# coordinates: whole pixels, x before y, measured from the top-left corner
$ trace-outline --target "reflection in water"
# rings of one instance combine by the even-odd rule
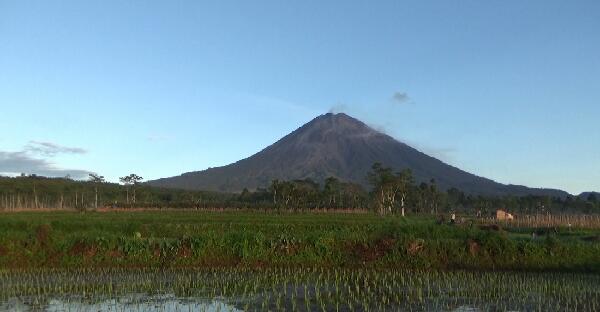
[[[29,301],[26,299],[12,298],[1,304],[0,305],[0,311],[41,311],[58,312],[69,311],[78,312],[117,311],[121,312],[134,311],[159,311],[174,312],[193,311],[216,312],[233,312],[242,311],[218,299],[186,298],[178,298],[172,295],[149,296],[141,294],[134,294],[111,299],[95,300],[71,297],[50,299],[46,302]]]
[[[34,300],[29,302],[16,298],[12,298],[0,305],[0,311],[34,311],[65,312],[63,311],[82,312],[113,311],[117,312],[144,311],[181,312],[190,311],[213,312],[234,312],[243,311],[218,299],[186,298],[178,298],[174,295],[160,295],[150,296],[143,294],[132,294],[118,298],[97,300],[70,297],[58,299],[56,298],[49,299],[47,303],[41,303]],[[481,310],[468,306],[460,306],[452,312],[477,312]]]

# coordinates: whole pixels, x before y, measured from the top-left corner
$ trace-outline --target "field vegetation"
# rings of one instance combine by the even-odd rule
[[[489,224],[500,224],[503,226],[511,228],[557,228],[562,227],[567,228],[577,228],[600,229],[600,215],[596,214],[592,215],[578,214],[563,214],[559,215],[545,214],[537,214],[535,215],[522,215],[515,219],[502,222],[492,217],[483,220]]]
[[[399,270],[299,268],[248,269],[244,268],[213,268],[209,269],[144,269],[50,270],[46,269],[22,272],[0,272],[0,284],[5,286],[0,292],[0,306],[8,309],[28,306],[36,310],[113,310],[136,311],[140,310],[219,311],[479,311],[596,311],[600,306],[600,290],[596,287],[600,281],[598,275],[570,273],[539,273],[411,271]]]
[[[505,228],[495,225],[479,224],[475,219],[459,224],[441,223],[432,217],[384,217],[374,214],[321,214],[291,213],[279,214],[255,212],[146,211],[142,212],[36,212],[4,213],[0,215],[0,266],[5,268],[148,267],[174,268],[179,267],[351,267],[410,269],[443,269],[557,271],[600,272],[600,231],[596,229],[570,228]]]

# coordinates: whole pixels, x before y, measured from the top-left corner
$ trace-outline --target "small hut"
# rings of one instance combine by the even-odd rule
[[[496,213],[496,219],[499,220],[503,221],[508,220],[513,220],[514,218],[512,214],[505,212],[507,211],[501,210],[497,210]]]

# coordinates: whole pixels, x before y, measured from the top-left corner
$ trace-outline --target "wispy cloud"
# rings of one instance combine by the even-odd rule
[[[424,143],[404,138],[393,134],[393,131],[389,130],[393,128],[393,123],[367,123],[370,127],[379,132],[386,134],[403,143],[410,146],[427,155],[435,158],[444,162],[452,165],[457,162],[455,155],[460,151],[455,147],[449,146],[434,147]]]
[[[60,145],[55,143],[49,142],[31,141],[25,146],[24,150],[29,153],[35,154],[47,157],[53,157],[59,154],[84,154],[88,152],[85,149],[76,147],[68,147]]]
[[[328,112],[336,114],[339,113],[347,112],[348,108],[347,104],[339,103],[335,105],[334,105],[330,108]]]
[[[419,142],[411,140],[403,139],[398,140],[418,150],[427,155],[435,158],[449,164],[453,165],[457,163],[456,155],[459,151],[456,147],[450,146],[433,146]]]
[[[392,99],[395,103],[404,104],[402,103],[407,103],[410,99],[407,93],[397,91],[392,95]]]
[[[20,151],[0,151],[0,174],[7,176],[16,176],[22,173],[29,174],[33,174],[50,177],[62,177],[69,176],[75,179],[85,179],[91,171],[76,169],[61,168],[48,159],[60,154],[84,154],[88,152],[85,149],[76,147],[68,147],[58,144],[50,142],[31,141]]]
[[[54,164],[45,159],[32,157],[23,151],[15,152],[6,152],[0,151],[0,171],[6,175],[10,176],[19,175],[20,173],[33,174],[50,177],[62,177],[69,176],[75,179],[85,179],[91,171],[84,170],[59,168]]]

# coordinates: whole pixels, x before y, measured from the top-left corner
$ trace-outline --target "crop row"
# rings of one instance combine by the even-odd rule
[[[170,294],[179,300],[198,301],[219,299],[228,304],[244,310],[303,311],[390,311],[405,310],[420,311],[474,308],[492,311],[516,310],[541,311],[596,311],[600,306],[600,291],[597,287],[600,277],[596,275],[566,273],[530,273],[413,271],[397,270],[300,268],[256,269],[231,268],[227,269],[145,269],[141,270],[121,269],[44,270],[0,272],[0,302],[16,298],[34,307],[42,308],[52,300],[58,298],[65,302],[85,302],[89,304],[106,301],[111,298],[121,298],[133,293],[145,295],[137,298],[137,304],[145,305],[158,295]]]

